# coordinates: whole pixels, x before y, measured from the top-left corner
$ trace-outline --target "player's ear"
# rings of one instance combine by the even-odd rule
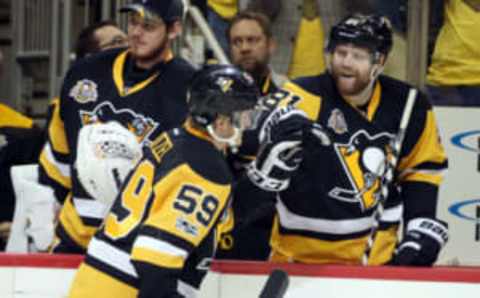
[[[182,33],[182,25],[180,21],[178,20],[168,25],[167,30],[168,39],[171,40],[173,40]]]
[[[387,58],[385,54],[380,54],[380,56],[378,60],[378,62],[382,67],[385,66],[385,65]]]
[[[275,39],[271,37],[267,39],[268,47],[268,51],[270,55],[273,55],[276,50],[278,45]]]

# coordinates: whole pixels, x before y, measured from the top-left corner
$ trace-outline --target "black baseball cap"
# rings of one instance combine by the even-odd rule
[[[179,20],[183,17],[184,7],[182,0],[134,0],[133,3],[124,6],[120,8],[120,12],[136,12],[140,14],[144,18],[160,17],[163,21],[167,23]]]

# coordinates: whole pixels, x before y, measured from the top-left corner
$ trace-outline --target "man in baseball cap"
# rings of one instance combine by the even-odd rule
[[[142,18],[147,19],[155,19],[160,17],[166,24],[182,19],[184,12],[184,6],[182,0],[134,0],[133,3],[125,6],[120,9],[120,12],[135,12],[139,14]]]
[[[52,146],[52,154],[61,160],[75,161],[76,147],[79,131],[85,125],[94,122],[116,121],[133,132],[139,141],[146,145],[166,130],[183,125],[188,110],[186,90],[195,68],[187,61],[180,57],[175,57],[172,48],[172,43],[181,33],[181,21],[184,6],[181,0],[136,0],[131,4],[123,7],[121,11],[128,12],[128,25],[127,30],[128,48],[112,49],[90,57],[72,66],[62,85],[63,92],[55,107],[55,116],[50,125],[49,144],[69,144],[70,151]],[[75,171],[71,176],[53,175],[64,164],[45,158],[43,153],[41,159],[41,183],[53,188],[59,201],[65,201],[60,217],[52,252],[57,253],[85,253],[89,242],[103,221],[106,213],[89,213],[84,210],[108,210],[108,206],[93,194],[88,193]],[[90,288],[81,283],[79,287],[85,290],[73,297],[126,297],[123,295],[107,294],[103,296],[96,292],[95,279]],[[80,122],[72,115],[86,112],[89,116]],[[75,167],[74,161],[64,165],[70,169]],[[83,104],[86,97],[89,102],[87,110]],[[108,181],[101,176],[95,181]],[[81,198],[81,203],[74,203],[75,198]],[[44,150],[51,150],[49,145]]]

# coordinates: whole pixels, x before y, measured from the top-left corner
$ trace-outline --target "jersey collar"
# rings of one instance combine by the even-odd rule
[[[113,79],[118,92],[121,97],[125,97],[134,93],[142,89],[150,83],[157,78],[160,72],[158,70],[154,72],[149,77],[142,81],[129,88],[126,88],[123,75],[124,75],[124,71],[129,51],[125,50],[115,59],[113,67]],[[173,53],[169,49],[162,63],[165,63],[173,59]]]
[[[213,139],[206,131],[198,129],[199,128],[194,127],[190,120],[187,120],[183,125],[186,131],[191,134],[201,139],[209,141],[209,142],[213,142]]]

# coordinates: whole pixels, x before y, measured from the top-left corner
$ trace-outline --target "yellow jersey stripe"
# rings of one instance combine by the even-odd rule
[[[69,154],[70,152],[65,133],[65,129],[64,124],[60,116],[60,105],[58,98],[52,101],[53,111],[50,123],[48,129],[48,137],[54,151],[63,154]]]
[[[437,132],[435,117],[431,109],[427,113],[425,127],[417,143],[408,155],[401,159],[398,169],[401,172],[405,170],[410,169],[424,162],[432,162],[442,164],[446,159],[446,155],[442,145],[439,141],[438,130]]]
[[[156,265],[156,266],[163,267],[178,269],[182,268],[185,261],[183,257],[178,256],[174,256],[166,253],[162,253],[156,250],[152,250],[147,248],[142,247],[134,246],[131,253],[131,259],[133,260],[140,261]]]
[[[89,227],[84,225],[81,219],[78,215],[76,210],[72,202],[72,198],[70,194],[65,201],[60,213],[59,219],[60,223],[65,230],[72,239],[79,245],[85,249],[88,245],[88,244],[95,233],[97,229],[96,227]]]
[[[42,167],[50,178],[54,180],[60,184],[64,187],[70,189],[71,185],[70,172],[66,172],[64,167],[53,159],[53,155],[50,153],[49,155],[49,148],[47,148],[48,144],[44,148],[41,153],[39,162]]]
[[[299,235],[284,235],[279,233],[279,225],[278,218],[275,218],[271,241],[272,253],[271,261],[283,261],[278,257],[282,255],[284,261],[321,264],[328,263],[359,264],[364,251],[367,240],[367,236],[347,240],[335,241],[327,241]],[[388,261],[395,248],[397,238],[396,225],[386,230],[381,230],[377,232],[376,238],[371,252],[371,256],[369,260],[369,265],[379,265]]]
[[[0,104],[0,127],[10,127],[31,128],[33,125],[33,120],[25,116],[4,104]]]
[[[287,82],[284,86],[284,90],[290,91],[301,98],[301,100],[295,103],[295,107],[304,111],[307,115],[310,120],[317,121],[321,106],[321,97],[317,95],[311,93],[307,91],[295,84],[291,82]],[[292,98],[288,97],[280,102],[278,106],[285,106],[289,104]]]
[[[82,263],[76,274],[75,279],[70,290],[68,297],[71,298],[100,297],[113,297],[134,298],[138,297],[138,290],[135,288],[125,283],[120,281],[105,273],[94,268],[87,264]]]

